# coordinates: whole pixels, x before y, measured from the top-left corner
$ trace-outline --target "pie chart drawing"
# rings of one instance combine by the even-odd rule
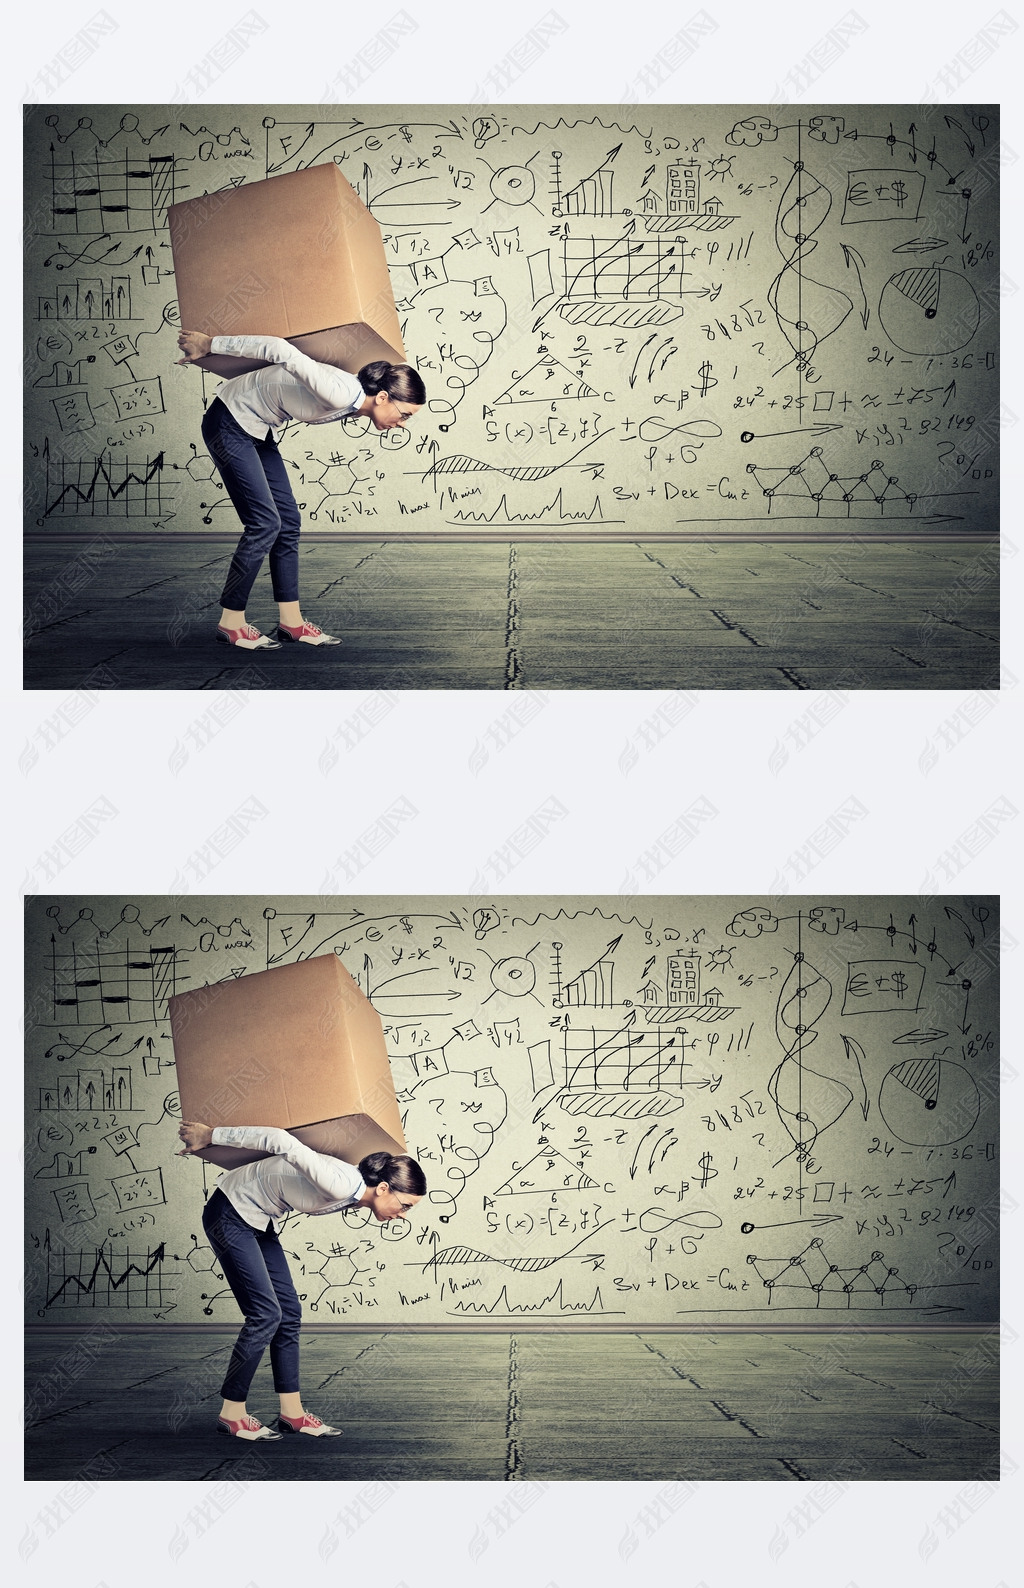
[[[974,337],[980,322],[980,305],[973,287],[966,278],[953,271],[934,266],[905,269],[893,275],[882,291],[878,309],[879,319],[891,342],[906,353],[936,356],[952,352],[966,345]]]
[[[973,1077],[962,1065],[932,1057],[909,1059],[892,1066],[883,1080],[879,1096],[879,1111],[890,1133],[907,1145],[942,1146],[962,1140],[975,1127],[980,1111],[980,1096]]]

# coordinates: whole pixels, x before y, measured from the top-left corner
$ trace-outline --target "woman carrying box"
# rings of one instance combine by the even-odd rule
[[[277,1222],[292,1211],[322,1216],[352,1206],[366,1206],[380,1222],[406,1217],[426,1192],[426,1179],[418,1162],[410,1156],[371,1152],[355,1167],[335,1157],[315,1152],[284,1130],[267,1127],[212,1127],[196,1122],[184,1122],[179,1128],[183,1157],[215,1144],[242,1147],[272,1154],[224,1173],[203,1211],[203,1226],[227,1281],[245,1317],[223,1381],[218,1431],[246,1440],[276,1439],[289,1432],[322,1437],[341,1433],[303,1409],[299,1387],[299,1342],[301,1307],[278,1236]],[[268,1344],[280,1410],[277,1433],[247,1413],[245,1401],[253,1377]]]
[[[308,357],[284,339],[270,336],[211,336],[182,330],[177,343],[186,356],[178,362],[188,365],[212,353],[267,360],[267,365],[224,382],[202,419],[202,435],[244,528],[220,598],[222,609],[216,639],[249,650],[275,650],[283,641],[326,646],[341,642],[302,618],[298,589],[298,544],[302,522],[278,447],[279,436],[288,423],[324,424],[356,415],[367,415],[376,429],[383,431],[406,423],[426,401],[423,380],[410,366],[377,361],[365,365],[356,376]],[[268,555],[274,596],[280,610],[276,641],[246,621],[245,606],[264,557]]]

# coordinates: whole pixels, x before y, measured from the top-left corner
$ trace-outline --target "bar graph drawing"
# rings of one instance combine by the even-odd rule
[[[558,996],[554,1001],[554,1007],[587,1007],[604,1008],[614,1005],[614,961],[610,957],[621,941],[621,934],[608,944],[601,956],[591,965],[560,987]],[[560,950],[561,944],[554,946]]]
[[[598,168],[562,194],[554,213],[565,216],[590,216],[603,218],[614,214],[613,183],[614,178],[613,163],[622,148],[621,143],[608,152]],[[561,157],[560,151],[552,153],[556,166]]]
[[[135,116],[116,105],[36,106],[24,121],[26,523],[34,588],[57,536],[105,529],[131,543],[164,531],[229,533],[233,509],[197,431],[220,377],[176,367],[175,342],[190,295],[175,269],[167,218],[194,199],[213,222],[263,181],[287,231],[293,183],[337,173],[378,229],[392,329],[427,378],[427,408],[417,425],[376,435],[366,420],[289,435],[284,454],[313,536],[375,541],[377,527],[402,519],[403,534],[454,541],[503,535],[628,545],[655,533],[685,542],[712,530],[777,545],[787,536],[830,542],[863,521],[877,542],[996,536],[999,482],[998,315],[1000,296],[998,114],[946,104],[924,131],[919,105],[767,106],[655,103],[643,92],[636,104],[515,107],[477,104],[354,107],[148,105]],[[277,288],[257,242],[212,294],[237,330],[267,331]],[[984,632],[921,663],[897,645],[882,650],[896,688],[956,672],[984,685],[994,612],[979,599]],[[29,658],[29,687],[74,664],[74,636],[64,622]],[[181,213],[174,241],[201,273],[228,267],[204,257],[197,216]],[[315,227],[306,273],[337,239],[340,211]],[[327,333],[344,306],[327,298],[306,331]],[[770,626],[773,650],[798,644],[796,621]],[[869,603],[873,589],[845,583],[846,598]],[[530,665],[510,637],[509,667]],[[370,455],[405,448],[401,462]]]
[[[305,1049],[324,1040],[325,1070],[343,1063],[344,1042],[371,1040],[391,1086],[364,1072],[362,1102],[372,1119],[393,1093],[403,1140],[428,1180],[421,1217],[379,1226],[357,1208],[308,1246],[301,1224],[282,1237],[297,1289],[337,1323],[371,1316],[389,1329],[459,1321],[477,1327],[618,1313],[629,1328],[692,1321],[917,1322],[955,1318],[986,1326],[994,1312],[997,1268],[999,973],[1003,942],[995,897],[898,895],[497,895],[478,888],[472,895],[35,894],[26,901],[24,1177],[28,1250],[24,1302],[31,1326],[230,1321],[232,1297],[199,1222],[221,1169],[175,1156],[195,1098],[165,1008],[181,989],[243,1001],[258,972],[294,985],[339,961],[380,1018],[337,1033],[341,1004],[311,991],[306,1034],[291,1019],[224,1044],[224,1084],[211,1086],[200,1120],[291,1126],[270,1095],[278,1080],[287,1090]]]
[[[120,1112],[132,1110],[132,1072],[129,1066],[114,1066],[108,1073],[101,1070],[80,1070],[73,1074],[55,1078],[52,1082],[41,1087],[39,1093],[39,1109],[43,1112]]]
[[[80,278],[38,299],[37,318],[41,320],[128,320],[132,318],[131,283],[128,275],[110,277],[105,281],[101,278]]]

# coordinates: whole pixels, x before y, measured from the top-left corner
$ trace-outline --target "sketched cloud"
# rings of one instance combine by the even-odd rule
[[[779,920],[768,908],[758,907],[739,911],[726,928],[726,934],[736,937],[758,937],[764,933],[772,933],[778,929]]]

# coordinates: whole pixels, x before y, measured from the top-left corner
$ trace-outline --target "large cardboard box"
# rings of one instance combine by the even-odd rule
[[[181,993],[168,999],[182,1117],[212,1125],[259,1125],[285,1128],[309,1146],[355,1164],[370,1151],[407,1152],[380,1017],[336,956],[326,955]],[[213,1145],[200,1155],[227,1168],[265,1156],[261,1152]]]
[[[335,164],[323,164],[171,205],[168,215],[181,327],[207,334],[254,334],[283,336],[309,356],[355,373],[370,360],[406,361],[380,228]],[[197,362],[212,372],[230,377],[261,366],[266,362],[212,355]]]

